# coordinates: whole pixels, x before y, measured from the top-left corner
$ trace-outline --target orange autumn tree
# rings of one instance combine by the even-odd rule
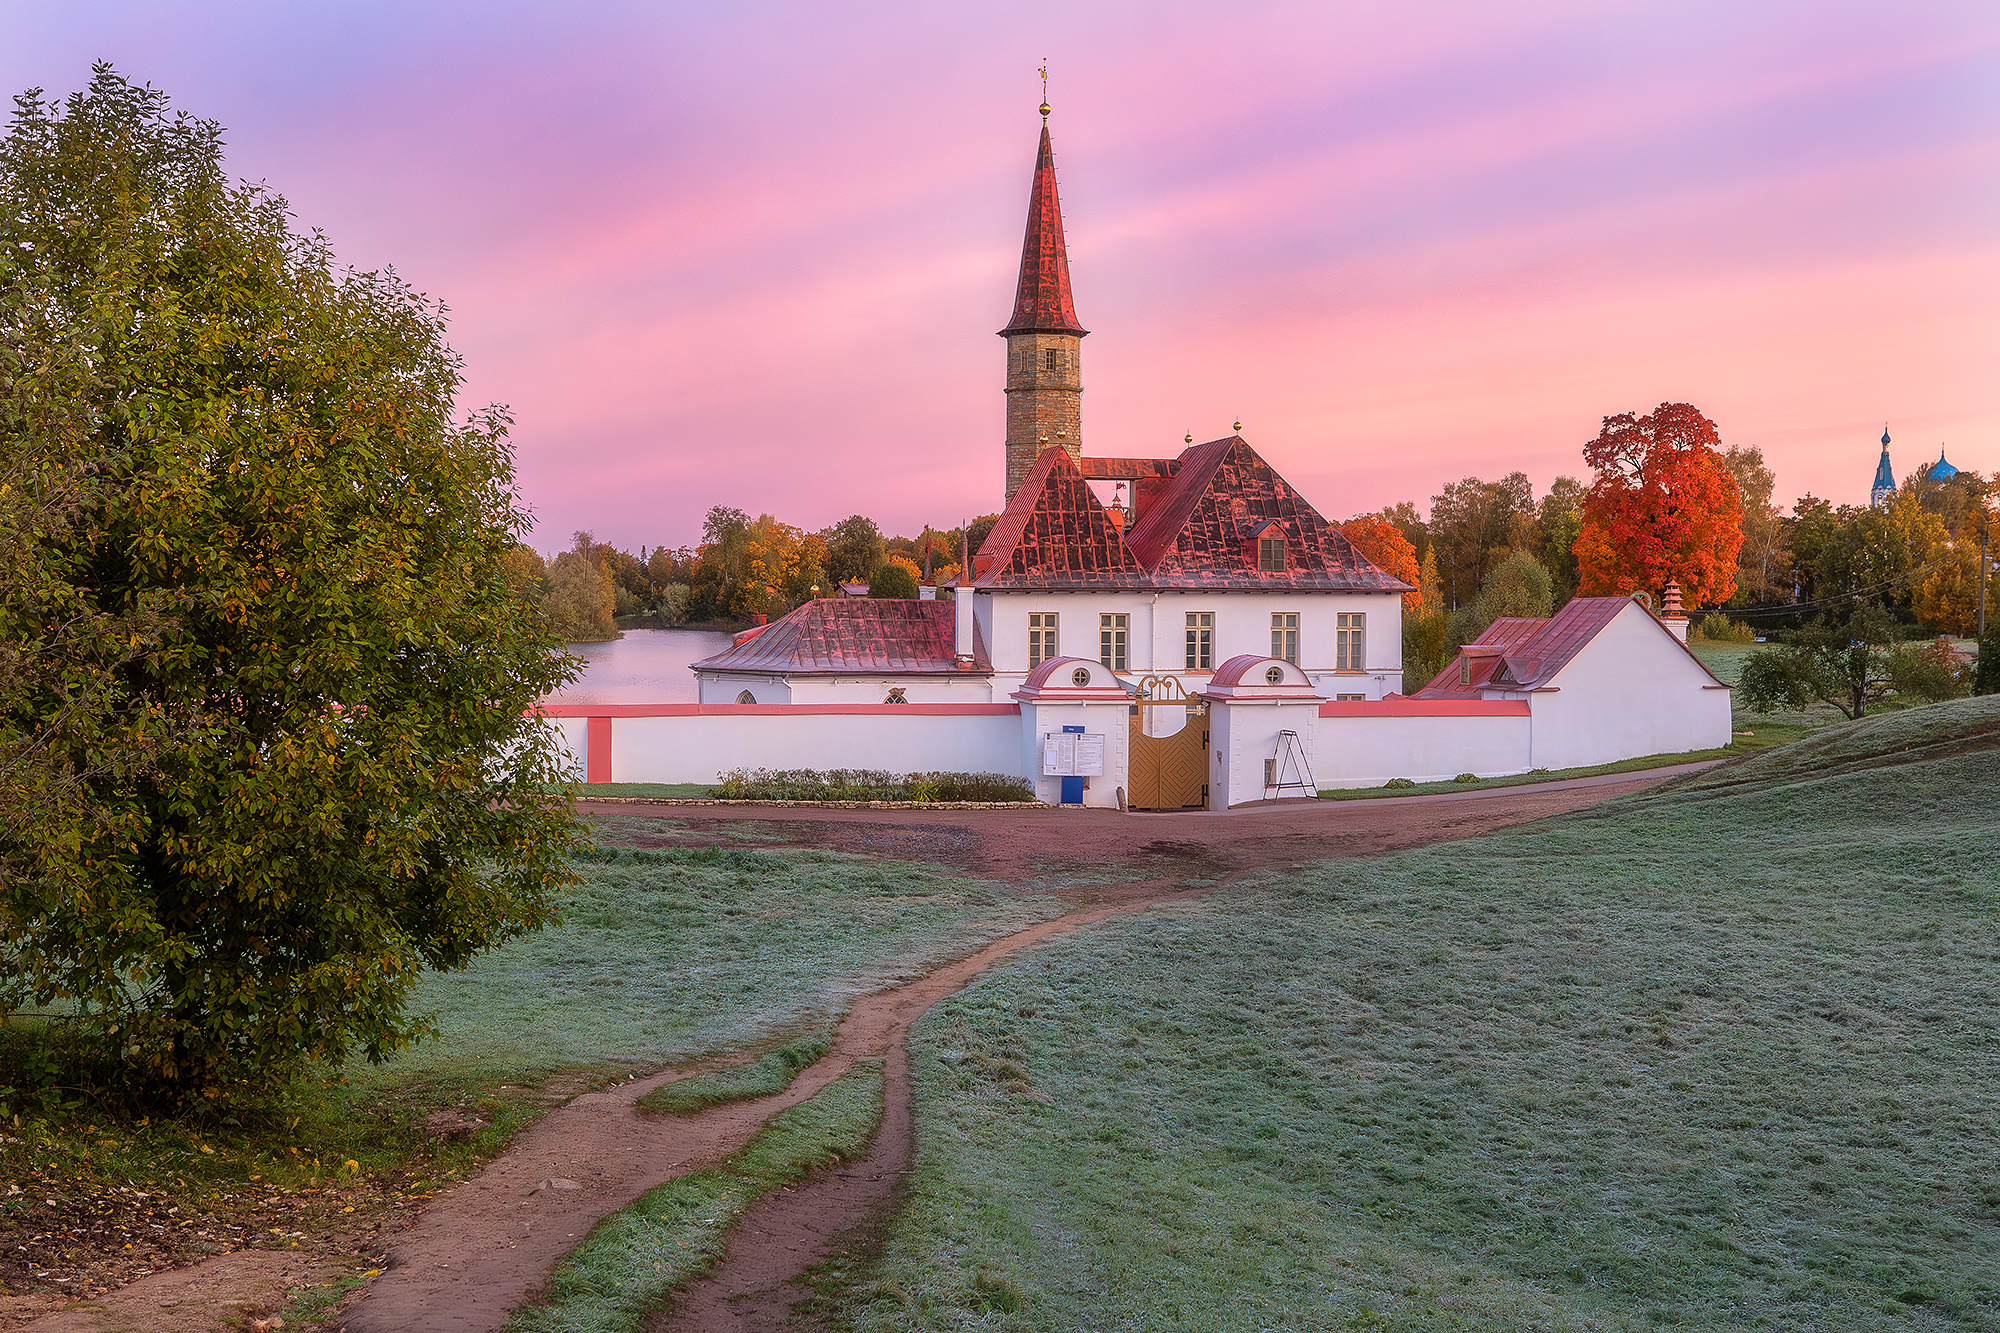
[[[1378,514],[1364,514],[1338,525],[1341,532],[1363,556],[1392,577],[1416,587],[1419,582],[1419,569],[1415,549],[1401,531]],[[1414,590],[1403,595],[1405,613],[1413,613],[1418,609],[1421,593]]]
[[[1741,495],[1723,455],[1717,427],[1691,405],[1667,403],[1642,418],[1629,413],[1604,418],[1600,435],[1583,449],[1596,477],[1584,500],[1582,529],[1572,548],[1578,562],[1580,590],[1584,595],[1615,595],[1639,590],[1658,591],[1677,580],[1688,605],[1721,605],[1735,592],[1737,559],[1743,540]]]

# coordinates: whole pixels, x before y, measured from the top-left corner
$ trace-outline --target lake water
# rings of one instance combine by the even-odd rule
[[[570,651],[589,661],[584,673],[574,684],[549,696],[548,702],[568,704],[613,703],[693,703],[698,701],[697,681],[687,667],[693,662],[725,650],[731,642],[731,635],[707,630],[627,630],[620,639],[602,642],[569,644]]]

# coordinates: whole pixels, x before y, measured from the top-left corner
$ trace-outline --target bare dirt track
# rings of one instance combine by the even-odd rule
[[[672,820],[674,845],[803,845],[943,864],[1007,881],[1078,871],[1118,871],[1063,890],[1077,910],[999,941],[902,987],[858,999],[826,1056],[777,1096],[716,1107],[691,1117],[647,1117],[633,1107],[643,1093],[688,1071],[667,1073],[578,1097],[541,1119],[477,1176],[433,1200],[408,1229],[389,1241],[388,1267],[327,1326],[357,1333],[498,1329],[595,1222],[665,1180],[717,1162],[740,1149],[773,1113],[814,1095],[861,1057],[885,1060],[886,1115],[865,1160],[765,1196],[734,1229],[722,1263],[653,1324],[654,1329],[779,1329],[803,1294],[792,1279],[830,1253],[836,1236],[869,1222],[888,1207],[911,1150],[910,1098],[903,1042],[911,1022],[997,960],[1050,937],[1119,914],[1209,893],[1239,873],[1333,857],[1367,856],[1484,834],[1643,789],[1670,775],[1656,772],[1451,797],[1381,802],[1297,802],[1226,814],[1132,815],[1096,810],[920,811],[786,810],[780,819],[695,808],[580,804],[620,842],[645,846],[661,818]],[[186,1295],[164,1272],[121,1289],[118,1303],[133,1329],[178,1327],[140,1314],[157,1283],[160,1309]],[[27,1329],[49,1333],[75,1326],[39,1320]]]

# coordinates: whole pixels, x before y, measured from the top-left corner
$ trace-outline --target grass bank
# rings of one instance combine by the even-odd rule
[[[1106,923],[1011,961],[933,1012],[915,1032],[919,1174],[879,1264],[843,1301],[858,1330],[1655,1329],[1937,1330],[2000,1327],[2000,1119],[1991,1092],[2000,1061],[2000,742],[2000,699],[1980,699],[1872,718],[1519,833],[1252,880],[1223,899]]]
[[[375,1250],[375,1234],[490,1155],[550,1107],[605,1081],[710,1055],[757,1054],[829,1027],[860,991],[901,981],[983,942],[1061,913],[1063,904],[1028,885],[1002,885],[941,867],[809,850],[673,846],[681,828],[669,820],[613,819],[598,824],[600,848],[584,863],[563,924],[484,954],[463,972],[427,975],[411,1006],[436,1020],[435,1036],[384,1064],[326,1072],[251,1116],[220,1123],[117,1117],[76,1095],[53,1105],[0,1096],[0,1181],[21,1186],[19,1194],[0,1193],[0,1295],[45,1289],[86,1294],[152,1270],[243,1247]],[[32,1059],[37,1034],[15,1030],[0,1036],[0,1059]],[[442,1110],[469,1129],[462,1141],[446,1142],[429,1131],[428,1118]]]
[[[640,1110],[658,1114],[691,1115],[720,1104],[774,1095],[785,1090],[799,1073],[820,1059],[830,1048],[831,1030],[792,1042],[751,1062],[719,1070],[688,1076],[662,1085],[641,1096],[636,1104]]]
[[[1685,764],[1734,758],[1795,739],[1806,733],[1800,728],[1769,725],[1750,734],[1739,735],[1729,746],[1706,750],[1647,756],[1600,765],[1554,770],[1538,770],[1528,773],[1486,778],[1468,782],[1452,780],[1415,784],[1397,788],[1373,787],[1329,789],[1318,792],[1322,800],[1349,800],[1395,798],[1504,788],[1620,773],[1637,772]]]
[[[748,1146],[718,1169],[692,1173],[662,1184],[599,1223],[581,1245],[559,1264],[547,1284],[544,1300],[516,1311],[505,1326],[507,1333],[627,1333],[669,1302],[673,1290],[710,1268],[721,1256],[725,1232],[744,1208],[767,1191],[794,1182],[815,1169],[860,1157],[879,1122],[883,1103],[883,1077],[880,1062],[862,1062],[808,1100],[778,1113]]]

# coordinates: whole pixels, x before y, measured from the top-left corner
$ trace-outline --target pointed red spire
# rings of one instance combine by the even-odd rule
[[[1032,186],[1014,316],[1001,335],[1025,332],[1054,332],[1082,335],[1087,332],[1078,322],[1072,298],[1050,136],[1045,119]]]

